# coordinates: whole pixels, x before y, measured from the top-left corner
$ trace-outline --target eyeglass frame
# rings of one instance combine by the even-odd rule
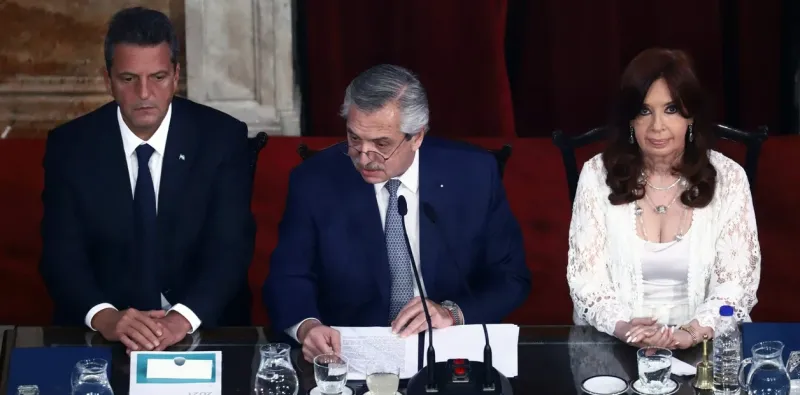
[[[390,154],[387,156],[380,152],[375,150],[363,151],[350,145],[348,140],[343,141],[337,144],[340,144],[343,146],[339,148],[343,154],[351,158],[355,158],[349,154],[351,148],[359,154],[354,157],[359,157],[365,153],[369,158],[371,153],[376,153],[382,160],[381,164],[388,161],[405,141],[410,141],[414,134],[404,133],[404,137],[399,144],[397,144]]]

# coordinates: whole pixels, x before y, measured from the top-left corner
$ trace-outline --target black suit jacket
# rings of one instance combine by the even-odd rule
[[[165,296],[171,304],[184,304],[202,320],[204,327],[223,325],[249,325],[251,300],[247,275],[253,252],[255,227],[250,208],[252,182],[247,145],[247,128],[245,124],[220,111],[177,97],[172,101],[172,112],[162,169],[158,200],[158,273],[154,273]],[[133,260],[133,196],[117,116],[117,103],[111,102],[90,113],[54,129],[48,136],[44,161],[43,217],[41,230],[43,243],[40,271],[55,305],[54,323],[58,325],[83,325],[88,310],[100,303],[110,303],[120,310],[136,306],[140,272]]]

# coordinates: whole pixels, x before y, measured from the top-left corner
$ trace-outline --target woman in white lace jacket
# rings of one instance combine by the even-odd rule
[[[641,53],[629,64],[622,77],[614,137],[605,151],[585,163],[580,175],[570,228],[567,277],[574,306],[575,324],[587,324],[631,344],[686,348],[713,336],[714,324],[722,305],[734,306],[736,320],[749,321],[760,278],[760,250],[749,184],[744,170],[736,162],[709,148],[713,139],[713,132],[707,120],[705,100],[688,57],[681,51],[650,49]]]

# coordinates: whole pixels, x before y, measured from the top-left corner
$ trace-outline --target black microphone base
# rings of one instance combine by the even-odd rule
[[[429,394],[460,395],[497,394],[508,395],[513,394],[510,382],[507,378],[494,368],[490,367],[493,387],[484,389],[486,380],[485,365],[481,362],[462,360],[451,360],[447,362],[441,362],[434,364],[436,382],[434,386],[428,386],[428,373],[429,365],[423,368],[408,381],[406,395],[425,395]]]

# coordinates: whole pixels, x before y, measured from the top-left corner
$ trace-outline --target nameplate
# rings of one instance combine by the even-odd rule
[[[220,351],[211,352],[131,352],[130,392],[131,395],[173,395],[177,393],[211,395],[221,395],[222,356]]]

